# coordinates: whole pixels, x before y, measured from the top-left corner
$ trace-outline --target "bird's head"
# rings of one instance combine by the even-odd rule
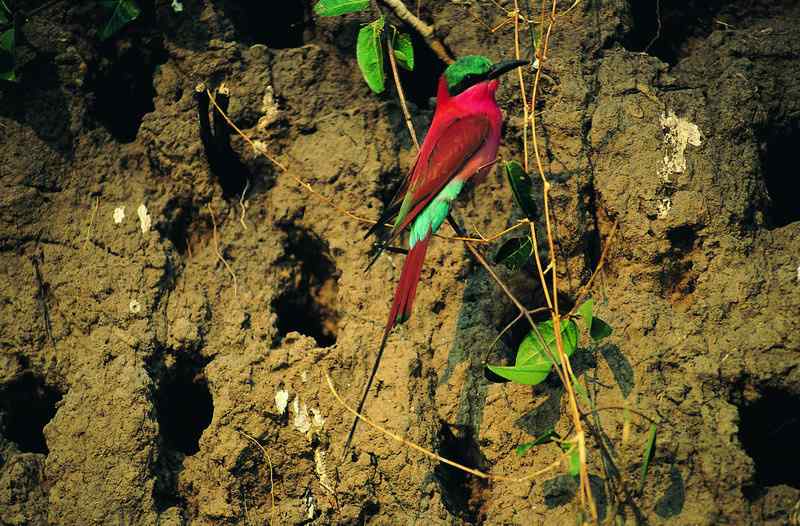
[[[530,63],[526,60],[505,60],[493,63],[488,58],[478,55],[471,55],[462,57],[447,67],[444,74],[448,92],[452,97],[479,83],[495,79],[505,73]]]

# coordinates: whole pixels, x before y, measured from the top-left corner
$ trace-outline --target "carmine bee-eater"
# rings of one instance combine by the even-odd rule
[[[452,202],[456,199],[465,183],[475,175],[480,182],[495,162],[501,135],[502,115],[495,99],[499,76],[518,67],[526,65],[528,61],[502,61],[495,64],[483,56],[466,56],[448,66],[438,83],[436,110],[431,125],[412,168],[383,214],[367,235],[379,231],[386,222],[394,218],[393,227],[380,248],[386,247],[405,231],[409,231],[408,250],[377,356],[358,407],[361,412],[378,367],[391,330],[410,317],[421,270],[430,239],[448,216]],[[346,453],[356,430],[358,418],[353,421],[344,449]]]

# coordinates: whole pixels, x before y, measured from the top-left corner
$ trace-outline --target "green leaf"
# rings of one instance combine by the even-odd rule
[[[139,16],[140,10],[138,6],[134,0],[100,0],[101,5],[110,10],[112,13],[110,18],[99,34],[101,40],[105,40],[111,37],[121,29]]]
[[[371,90],[376,93],[380,93],[384,91],[385,87],[385,79],[384,64],[381,40],[381,35],[384,25],[384,16],[380,18],[360,29],[357,40],[357,61],[364,78]]]
[[[533,441],[521,444],[515,449],[517,455],[520,456],[524,455],[527,451],[536,446],[551,442],[555,439],[561,438],[552,426],[550,428],[540,435]]]
[[[546,362],[552,364],[548,355],[539,338],[533,330],[525,338],[518,349],[515,365],[520,366],[535,363],[541,360],[546,360]],[[562,321],[562,341],[564,352],[568,357],[573,354],[577,346],[578,332],[576,324],[572,320]],[[537,324],[537,328],[544,342],[552,355],[557,359],[556,340],[552,320],[547,320]]]
[[[11,11],[8,7],[3,0],[0,0],[0,25],[7,25],[12,23],[13,19],[13,15]]]
[[[570,475],[575,476],[579,475],[580,469],[580,463],[579,448],[577,444],[569,443],[561,443],[560,446],[564,452],[569,454],[569,464],[568,471]]]
[[[537,215],[537,211],[533,195],[533,184],[531,178],[523,169],[519,162],[515,161],[509,161],[504,163],[504,168],[510,184],[514,198],[520,208],[528,219],[534,219]]]
[[[529,442],[521,444],[515,448],[515,451],[518,456],[522,456],[529,450],[533,447],[534,447],[534,442]]]
[[[641,471],[640,482],[638,490],[640,494],[643,489],[651,460],[653,455],[656,438],[656,434],[657,428],[656,424],[651,424],[647,441],[645,447],[643,458],[643,463]]]
[[[414,67],[414,52],[412,42],[410,36],[404,33],[399,33],[393,43],[393,50],[399,65],[409,71],[413,71]]]
[[[501,263],[511,270],[516,271],[523,267],[530,258],[532,254],[533,245],[530,237],[520,237],[509,239],[503,244],[494,257],[494,263]]]
[[[551,369],[552,365],[550,362],[542,363],[526,366],[503,366],[487,365],[488,369],[497,375],[513,382],[525,385],[537,385],[546,379]]]
[[[17,80],[15,69],[16,47],[16,28],[13,27],[0,33],[0,80],[16,82]]]
[[[591,334],[591,330],[593,315],[593,299],[589,299],[580,306],[577,311],[578,315],[582,318],[583,322],[586,327],[587,333]]]
[[[591,338],[595,341],[599,341],[611,335],[613,331],[612,327],[605,322],[601,319],[595,317],[592,322],[590,333]]]
[[[593,404],[594,405],[589,397],[588,392],[584,386],[580,382],[573,374],[572,377],[572,381],[574,389],[579,395],[589,406],[593,408]]]
[[[335,16],[356,12],[366,9],[369,5],[369,0],[321,0],[314,6],[314,10],[317,15],[326,17]]]
[[[497,375],[508,380],[525,385],[536,385],[544,381],[550,372],[553,364],[535,332],[531,331],[519,346],[514,366],[503,366],[487,365],[488,369]],[[562,338],[563,350],[567,356],[571,356],[576,349],[578,334],[577,327],[573,321],[568,320],[562,323]],[[552,319],[537,324],[537,328],[542,338],[553,356],[557,354]]]

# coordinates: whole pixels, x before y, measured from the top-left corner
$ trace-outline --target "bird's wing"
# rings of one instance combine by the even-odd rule
[[[412,223],[438,193],[451,181],[461,173],[463,168],[485,144],[490,131],[490,120],[486,115],[474,114],[453,119],[440,133],[426,158],[420,157],[406,193],[397,219],[388,243],[395,238]]]
[[[394,226],[365,269],[370,268],[382,253],[383,247],[389,245],[404,231],[446,185],[462,172],[463,168],[483,146],[490,131],[490,120],[486,115],[475,114],[455,118],[442,127],[441,133],[436,133],[436,139],[432,129],[428,134],[413,168],[407,176],[398,193],[374,226],[370,230],[371,234],[396,216]],[[427,144],[427,140],[435,140],[432,145]],[[398,198],[405,189],[402,200]]]

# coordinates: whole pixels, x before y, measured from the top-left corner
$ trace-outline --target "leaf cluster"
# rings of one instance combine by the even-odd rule
[[[493,373],[507,380],[526,385],[536,385],[544,381],[551,371],[554,364],[553,360],[557,359],[556,346],[556,338],[553,321],[547,320],[536,324],[536,330],[531,330],[518,347],[514,366],[487,365],[488,369]],[[599,341],[611,334],[612,329],[607,323],[593,315],[593,300],[587,300],[577,311],[578,316],[592,340]],[[577,348],[579,331],[576,322],[572,319],[565,319],[560,322],[562,348],[567,357],[571,357]]]
[[[414,52],[411,38],[408,34],[399,32],[395,27],[391,25],[391,38],[387,41],[384,37],[385,17],[380,16],[373,21],[362,26],[357,37],[356,56],[358,65],[364,79],[371,90],[376,93],[382,93],[385,89],[386,76],[384,51],[385,47],[391,52],[399,65],[412,72],[414,68]],[[369,8],[370,0],[319,0],[314,7],[315,13],[320,16],[336,16],[363,11]]]

